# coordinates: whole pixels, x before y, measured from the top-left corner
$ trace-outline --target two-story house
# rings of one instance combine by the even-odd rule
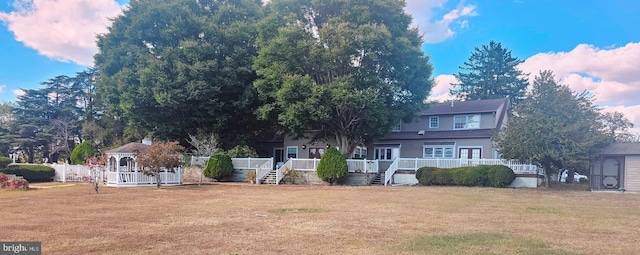
[[[389,134],[368,146],[369,150],[367,158],[385,161],[390,161],[400,157],[404,158],[481,159],[493,159],[500,158],[491,139],[508,120],[510,102],[508,98],[497,99],[466,101],[455,101],[433,104],[426,110],[420,113],[420,118],[418,122],[408,123],[399,123]]]

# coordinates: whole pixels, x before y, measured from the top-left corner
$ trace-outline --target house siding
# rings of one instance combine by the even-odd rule
[[[459,148],[482,148],[482,153],[481,158],[490,159],[495,158],[493,144],[489,138],[478,138],[476,139],[440,139],[418,140],[385,140],[383,144],[401,144],[399,157],[406,158],[423,158],[423,147],[426,142],[430,143],[449,142],[455,143],[454,158],[459,158]],[[378,145],[374,144],[370,146],[368,158],[373,158],[373,150],[377,147],[385,147],[385,145]]]
[[[488,113],[474,113],[464,114],[442,115],[426,115],[420,116],[419,121],[410,123],[401,123],[401,131],[415,131],[424,130],[427,132],[431,131],[435,131],[454,130],[454,116],[463,115],[470,115],[479,114],[481,115],[480,124],[480,129],[488,129],[495,128],[496,126],[498,114],[494,114],[492,111]],[[429,128],[429,117],[439,117],[439,128]]]
[[[624,173],[625,178],[624,183],[624,188],[629,191],[640,192],[640,156],[635,155],[633,156],[625,156],[625,164],[626,168],[624,169]]]

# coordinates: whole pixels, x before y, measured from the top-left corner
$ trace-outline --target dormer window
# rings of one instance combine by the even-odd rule
[[[439,128],[439,117],[437,116],[433,116],[429,117],[429,128]]]
[[[480,127],[480,117],[479,113],[474,115],[460,115],[454,116],[454,130],[475,129],[479,129]]]

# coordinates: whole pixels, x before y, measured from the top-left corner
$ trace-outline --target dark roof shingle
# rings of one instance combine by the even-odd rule
[[[599,154],[612,155],[640,155],[640,143],[614,143],[600,150]]]
[[[105,152],[109,154],[124,153],[139,153],[144,151],[150,147],[150,145],[148,145],[141,143],[132,142],[123,146],[109,150]]]
[[[507,98],[501,98],[499,99],[476,100],[466,101],[453,101],[442,103],[438,103],[430,105],[427,110],[421,112],[420,115],[434,115],[455,114],[478,113],[489,112],[493,112],[498,111],[500,107],[508,102]]]

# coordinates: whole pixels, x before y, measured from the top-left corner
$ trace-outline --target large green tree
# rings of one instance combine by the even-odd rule
[[[255,25],[261,17],[262,3],[258,0],[139,0],[130,2],[129,8],[120,16],[115,19],[107,34],[98,37],[99,51],[95,58],[100,74],[96,87],[110,114],[120,119],[125,119],[129,133],[135,130],[145,135],[150,133],[157,139],[186,141],[188,134],[207,133],[218,134],[221,147],[231,147],[238,141],[249,135],[256,119],[254,113],[257,106],[256,94],[252,84],[256,76],[251,66],[257,52],[255,41],[257,34]]]
[[[588,172],[589,155],[597,149],[610,141],[603,130],[598,109],[593,105],[592,98],[586,93],[575,93],[568,86],[558,84],[550,71],[542,71],[535,79],[531,93],[514,109],[514,116],[510,119],[507,127],[500,132],[496,139],[498,149],[504,158],[515,159],[536,164],[545,170],[546,182],[548,187],[550,174],[557,173],[560,169],[567,169],[571,171],[570,178],[575,170],[584,173]]]
[[[528,81],[527,77],[516,66],[524,61],[512,56],[512,52],[498,42],[490,41],[489,45],[484,45],[475,48],[468,60],[459,67],[461,71],[453,75],[461,82],[452,84],[453,88],[450,93],[460,99],[467,100],[473,100],[503,98],[509,96],[513,106],[518,104],[524,97]]]
[[[431,74],[432,70],[428,57],[421,51],[423,40],[417,28],[411,28],[411,17],[403,11],[405,1],[385,0],[274,0],[267,4],[267,17],[260,23],[258,40],[259,54],[254,65],[259,78],[254,84],[263,103],[258,112],[260,118],[275,121],[285,129],[288,134],[298,138],[307,137],[316,140],[336,139],[342,154],[349,155],[358,144],[369,142],[385,134],[402,119],[408,121],[422,108],[432,86]]]

